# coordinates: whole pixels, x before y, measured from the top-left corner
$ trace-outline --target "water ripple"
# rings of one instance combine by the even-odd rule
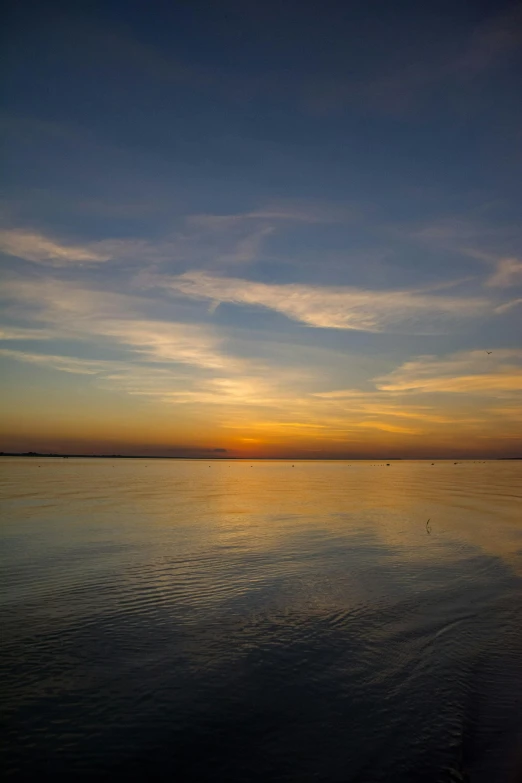
[[[504,783],[515,764],[521,729],[522,467],[520,463],[395,463],[385,472],[364,463],[298,463],[292,471],[287,463],[212,463],[173,461],[116,461],[109,472],[104,460],[44,460],[40,469],[29,460],[0,459],[3,594],[0,601],[2,623],[4,766],[9,776],[26,780],[47,776],[205,781],[388,781],[438,783],[469,779],[478,783]]]

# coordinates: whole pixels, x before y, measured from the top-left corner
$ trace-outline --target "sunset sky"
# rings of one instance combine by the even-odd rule
[[[1,119],[4,159],[1,197],[0,450],[197,456],[354,457],[486,457],[522,455],[522,5],[497,2],[348,2],[264,1],[35,3],[9,2]]]

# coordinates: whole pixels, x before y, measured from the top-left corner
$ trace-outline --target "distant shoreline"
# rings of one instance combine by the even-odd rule
[[[522,460],[522,456],[516,457],[436,457],[414,458],[384,457],[260,457],[238,457],[226,455],[191,456],[185,455],[168,456],[164,455],[81,454],[44,453],[32,452],[19,453],[15,452],[0,452],[0,457],[44,458],[77,459],[133,459],[166,460],[225,461],[235,460],[266,461],[348,461],[352,462],[365,461],[393,462],[402,461],[428,461],[426,462],[456,460],[460,462],[475,461],[511,461]]]

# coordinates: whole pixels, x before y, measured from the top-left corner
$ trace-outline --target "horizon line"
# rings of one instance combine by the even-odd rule
[[[47,458],[58,458],[63,459],[67,458],[110,459],[178,459],[198,461],[287,461],[342,461],[346,462],[371,461],[377,460],[383,462],[406,461],[436,461],[457,460],[461,462],[511,460],[522,460],[522,456],[493,457],[489,456],[461,457],[455,455],[442,457],[385,457],[381,456],[365,457],[288,457],[266,456],[261,457],[251,456],[195,456],[179,455],[101,454],[34,452],[6,452],[0,451],[0,457]]]

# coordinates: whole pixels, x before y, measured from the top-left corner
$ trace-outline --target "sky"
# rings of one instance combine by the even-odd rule
[[[522,454],[522,4],[495,2],[363,2],[240,0],[213,2],[10,2],[3,26],[2,128],[0,379],[0,450],[208,457],[367,458],[506,457]]]

